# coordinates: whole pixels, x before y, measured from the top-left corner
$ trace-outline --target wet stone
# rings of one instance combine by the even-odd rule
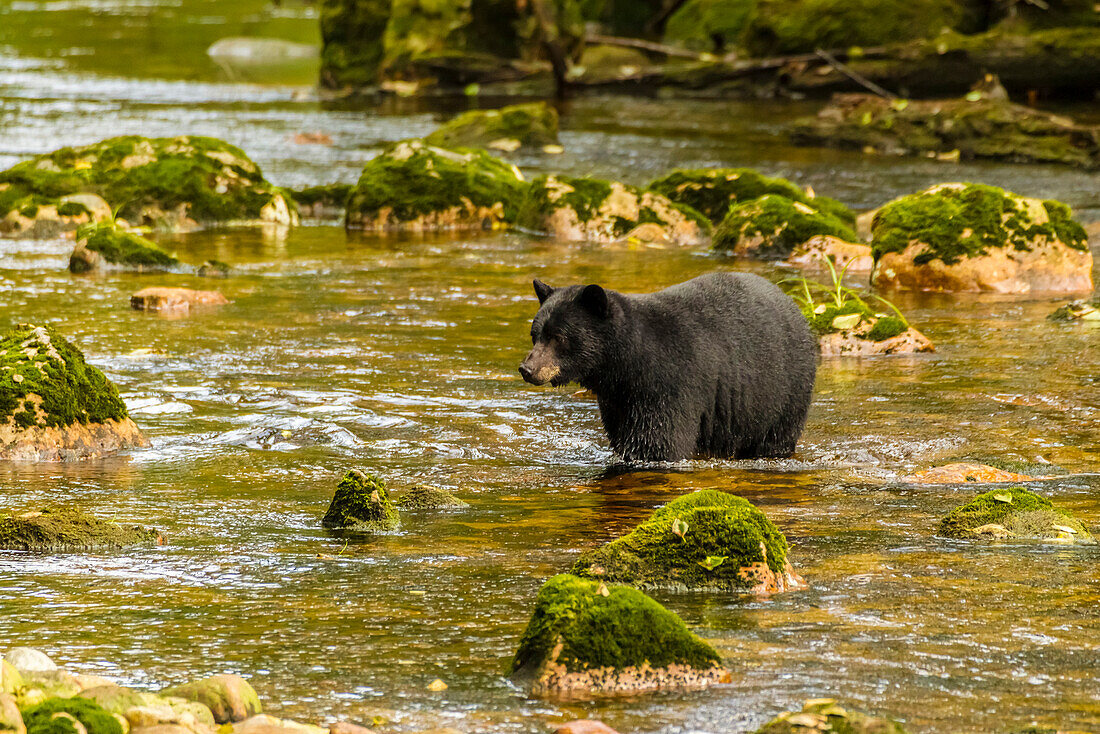
[[[399,526],[398,512],[390,498],[384,482],[378,477],[353,468],[347,472],[338,485],[332,501],[322,523],[324,527],[329,529],[363,533],[392,531]]]
[[[250,684],[242,677],[234,674],[220,674],[186,684],[165,689],[160,692],[160,696],[180,698],[202,704],[210,710],[216,723],[221,724],[239,722],[262,712],[262,706],[257,694]]]

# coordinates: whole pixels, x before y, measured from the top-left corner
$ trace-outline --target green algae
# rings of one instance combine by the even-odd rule
[[[513,222],[526,186],[516,167],[481,150],[463,148],[452,150],[427,145],[417,139],[393,144],[366,165],[358,182],[348,197],[347,224],[349,228],[367,226],[385,216],[385,226],[399,226],[424,216],[442,213],[458,208],[462,211],[455,221],[475,226],[483,226],[482,219],[470,220],[475,215],[468,211],[469,207],[498,211],[500,221]]]
[[[469,110],[452,119],[424,138],[425,144],[446,148],[467,147],[484,147],[495,141],[505,139],[518,140],[523,146],[536,147],[558,143],[558,112],[546,102],[535,102],[504,107],[497,110]]]
[[[110,266],[141,271],[158,270],[169,271],[181,268],[183,264],[170,254],[162,250],[153,242],[132,232],[127,231],[113,225],[100,224],[95,226],[87,237],[81,241],[84,250],[98,254],[99,258]],[[95,258],[90,258],[83,254],[78,246],[70,258],[69,268],[72,273],[86,273],[96,268]]]
[[[390,16],[391,0],[323,0],[320,9],[320,26],[323,43],[321,62],[321,80],[323,85],[331,88],[369,86],[377,83],[384,54],[383,35]]]
[[[850,242],[856,240],[855,232],[841,220],[812,206],[775,194],[768,195],[733,206],[715,230],[712,246],[714,250],[731,252],[741,250],[756,257],[767,259],[781,259],[790,255],[796,247],[817,235],[830,235]]]
[[[786,712],[757,730],[755,734],[809,734],[814,733],[853,734],[906,734],[906,730],[899,723],[889,719],[871,716],[839,706],[834,699],[815,699],[806,702],[800,712]]]
[[[553,660],[570,672],[609,667],[617,670],[649,664],[655,669],[677,664],[705,670],[720,665],[720,657],[708,644],[689,631],[680,618],[641,592],[628,586],[610,585],[563,574],[548,579],[539,592],[532,615],[510,667],[510,674],[521,677],[534,675],[545,662]],[[555,648],[560,644],[562,649],[555,657]]]
[[[468,503],[464,502],[445,489],[429,485],[416,485],[403,492],[396,502],[396,506],[402,510],[420,510],[453,509],[468,507]]]
[[[49,551],[75,551],[105,548],[120,548],[139,544],[159,542],[161,537],[157,531],[135,526],[123,526],[117,523],[101,520],[75,507],[55,507],[36,512],[0,517],[0,549],[42,552]]]
[[[714,222],[720,222],[728,212],[732,205],[773,194],[806,204],[839,219],[851,227],[855,222],[855,213],[843,203],[828,197],[813,197],[789,180],[779,177],[768,177],[751,168],[723,168],[719,169],[677,169],[651,182],[648,187],[675,202],[689,206],[705,215]]]
[[[142,221],[153,209],[165,216],[182,208],[187,217],[199,222],[216,222],[264,219],[264,208],[282,201],[291,206],[281,190],[268,183],[257,166],[239,148],[210,137],[145,138],[138,136],[124,136],[77,148],[65,148],[24,161],[0,174],[0,218],[28,196],[41,204],[55,201],[66,195],[78,193],[98,194],[122,217],[134,223],[160,225],[160,221]]]
[[[116,389],[98,369],[86,363],[82,352],[51,328],[22,324],[0,339],[0,424],[12,418],[22,427],[62,427],[74,424],[100,423],[128,418],[127,410]]]
[[[676,499],[658,510],[629,534],[598,548],[584,552],[570,571],[574,575],[649,588],[671,588],[739,590],[753,586],[754,582],[744,580],[740,574],[741,568],[764,562],[775,573],[783,572],[787,562],[787,543],[782,534],[761,511],[742,498],[714,490],[700,490]],[[708,569],[707,558],[724,558],[716,567]]]
[[[686,0],[669,18],[665,26],[664,39],[666,43],[706,52],[721,53],[737,46],[744,30],[756,7],[756,0]]]
[[[886,340],[892,338],[901,334],[908,330],[909,326],[905,320],[896,316],[885,316],[877,319],[867,335],[867,339],[877,342]]]
[[[958,185],[945,185],[903,197],[882,207],[876,214],[872,226],[872,253],[876,261],[889,252],[904,252],[912,242],[923,243],[924,249],[913,258],[918,266],[938,259],[950,266],[966,258],[983,256],[992,248],[1011,248],[1028,252],[1037,238],[1056,239],[1072,249],[1088,250],[1087,235],[1079,223],[1073,220],[1069,208],[1060,202],[1048,200],[1041,203],[1049,221],[1042,223],[1035,222],[1022,198],[996,187],[982,184],[967,183]]]
[[[94,702],[77,696],[76,698],[51,698],[22,712],[27,734],[123,734],[123,727],[115,717]],[[80,729],[75,722],[79,722]]]
[[[1052,527],[1058,525],[1073,528],[1075,542],[1091,542],[1092,537],[1082,524],[1065,511],[1058,508],[1049,500],[1019,486],[993,490],[977,496],[970,502],[955,509],[940,522],[939,529],[944,536],[956,538],[969,538],[974,536],[974,529],[993,524],[1003,526],[1011,536],[1029,538],[1056,538],[1062,532]]]
[[[335,183],[334,184],[318,185],[290,191],[290,195],[298,205],[304,208],[320,205],[327,208],[344,208],[350,194],[354,188],[353,184]]]
[[[398,511],[390,499],[384,481],[375,475],[352,469],[347,472],[338,485],[334,497],[322,522],[325,528],[358,532],[383,532],[395,530],[399,524]]]

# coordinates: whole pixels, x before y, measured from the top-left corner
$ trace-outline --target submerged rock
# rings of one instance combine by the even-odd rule
[[[664,689],[705,688],[729,677],[712,647],[689,631],[680,618],[635,588],[588,580],[569,575],[558,575],[546,581],[538,595],[533,614],[511,665],[511,675],[529,684],[534,695],[634,693]]]
[[[675,202],[687,205],[700,212],[714,222],[721,222],[733,205],[753,200],[773,193],[795,202],[800,202],[832,216],[851,226],[855,221],[855,214],[841,202],[827,197],[818,197],[811,192],[805,191],[785,178],[766,176],[751,168],[721,168],[717,169],[677,169],[651,182],[648,187]]]
[[[791,139],[796,144],[860,149],[869,152],[897,155],[953,154],[963,159],[993,159],[1020,162],[1059,163],[1088,168],[1100,167],[1100,126],[1080,125],[1067,118],[998,99],[993,99],[976,92],[964,98],[932,100],[891,100],[868,94],[840,94],[815,117],[796,121],[791,128]]]
[[[230,303],[219,291],[202,291],[185,288],[163,287],[149,287],[141,290],[133,294],[130,299],[131,309],[158,312],[168,312],[185,315],[190,312],[192,307],[213,307]]]
[[[700,490],[676,499],[658,510],[628,535],[582,554],[570,572],[578,576],[652,589],[718,590],[765,594],[805,587],[805,582],[792,568],[787,557],[788,545],[783,535],[760,510],[742,498],[715,490]]]
[[[510,141],[517,142],[518,146],[537,148],[558,143],[558,112],[546,102],[536,102],[509,106],[494,110],[471,110],[458,115],[424,138],[425,144],[446,148],[477,147],[504,149],[511,147]]]
[[[242,222],[296,224],[298,213],[283,191],[267,182],[259,169],[243,151],[220,140],[205,137],[147,138],[128,135],[77,148],[66,148],[28,160],[0,173],[0,218],[30,206],[55,205],[59,214],[63,213],[62,197],[71,194],[96,194],[129,223],[184,231],[205,223]],[[64,226],[73,230],[80,223],[75,219]]]
[[[264,714],[258,714],[238,723],[232,725],[232,734],[331,734],[329,729],[307,724],[303,724],[289,719],[280,719]]]
[[[355,186],[349,184],[336,183],[309,187],[299,190],[291,191],[290,194],[298,206],[301,216],[308,218],[323,219],[329,219],[342,218],[346,213],[348,197]]]
[[[0,340],[0,460],[37,461],[71,460],[102,456],[124,449],[145,446],[147,442],[131,419],[116,389],[98,369],[86,363],[83,354],[51,328],[22,324]]]
[[[992,466],[968,462],[957,462],[916,472],[904,478],[903,481],[918,484],[944,484],[1021,482],[1032,481],[1034,477],[1016,473]]]
[[[468,503],[464,502],[448,491],[438,487],[427,485],[417,485],[408,489],[398,498],[396,505],[402,510],[427,510],[469,507]]]
[[[704,242],[710,226],[706,218],[690,207],[675,203],[658,193],[615,182],[598,179],[551,175],[540,177],[531,183],[521,207],[518,220],[520,226],[549,233],[554,238],[566,241],[603,243],[630,242],[675,246],[696,245]]]
[[[83,698],[51,698],[25,710],[22,714],[28,734],[124,734],[123,726],[114,716],[94,702]]]
[[[325,528],[361,532],[384,532],[396,529],[399,523],[398,511],[390,499],[384,482],[375,475],[364,473],[356,468],[348,471],[338,485],[333,499],[322,523]]]
[[[1042,292],[1076,292],[1092,290],[1092,257],[1084,229],[1072,218],[1070,208],[1057,201],[1026,198],[989,185],[949,182],[896,200],[877,210],[872,227],[872,247],[876,263],[871,282],[878,287],[929,291],[1019,293]]]
[[[943,535],[954,538],[1009,538],[1036,539],[1052,542],[1072,544],[1076,543],[1093,544],[1094,538],[1081,523],[1067,512],[1056,507],[1048,500],[1022,487],[1009,487],[988,492],[980,495],[970,502],[957,508],[941,521],[939,528]]]
[[[1069,322],[1080,321],[1096,323],[1100,321],[1100,298],[1089,301],[1083,300],[1077,300],[1060,307],[1048,316],[1051,321]]]
[[[231,674],[220,674],[186,684],[165,689],[160,692],[161,696],[180,698],[201,704],[210,710],[216,723],[221,724],[243,721],[262,712],[262,705],[253,687],[242,676]]]
[[[906,730],[898,723],[889,719],[876,717],[847,709],[841,706],[833,699],[813,699],[805,702],[801,711],[784,713],[756,731],[756,734],[814,734],[830,732],[837,734],[906,734]]]
[[[453,230],[484,230],[498,228],[514,221],[525,186],[522,175],[517,168],[480,150],[468,149],[451,150],[428,145],[418,139],[394,144],[368,163],[348,199],[346,223],[347,228],[383,232],[401,231],[422,232]]]
[[[104,223],[92,229],[78,241],[69,261],[69,270],[74,273],[102,272],[110,270],[128,270],[140,272],[157,271],[176,271],[184,268],[183,264],[172,255],[162,250],[154,243],[147,239],[111,223]]]
[[[817,235],[796,247],[786,261],[790,265],[816,267],[820,268],[831,262],[837,271],[858,272],[870,272],[873,267],[872,248],[868,245],[849,242],[833,236],[825,235]]]
[[[75,551],[125,547],[145,543],[162,543],[164,538],[157,531],[137,526],[123,526],[117,523],[101,520],[75,508],[50,508],[40,511],[0,517],[0,549],[41,552],[48,551]]]
[[[712,249],[738,255],[767,259],[782,259],[790,256],[796,248],[816,236],[832,236],[849,242],[857,239],[854,231],[843,221],[811,205],[775,194],[768,195],[733,206],[715,230]]]

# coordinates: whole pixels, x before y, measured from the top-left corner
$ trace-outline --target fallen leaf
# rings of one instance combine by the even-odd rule
[[[436,692],[441,692],[447,690],[448,685],[440,679],[436,679],[430,683],[427,688],[429,691]]]
[[[704,561],[699,561],[698,564],[709,571],[713,570],[722,564],[728,558],[723,556],[707,556]]]
[[[998,493],[993,495],[993,499],[1000,502],[1011,504],[1013,503],[1013,499],[1011,494],[1005,493]]]
[[[608,588],[605,583],[601,582],[598,586],[596,592],[599,596],[608,597],[610,593]]]
[[[489,148],[506,152],[513,152],[521,147],[522,144],[520,140],[512,138],[503,138],[489,142],[487,146]]]
[[[840,315],[834,318],[831,325],[833,329],[841,330],[845,330],[853,328],[859,324],[862,319],[861,314],[857,313]]]
[[[688,528],[688,524],[680,518],[678,518],[673,521],[671,528],[672,533],[682,539]]]
[[[552,144],[547,144],[542,147],[543,153],[550,155],[558,155],[563,154],[565,149],[562,145]]]

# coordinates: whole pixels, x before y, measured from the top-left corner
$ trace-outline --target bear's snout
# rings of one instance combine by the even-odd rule
[[[543,385],[549,382],[559,375],[561,371],[560,366],[556,364],[552,360],[547,358],[545,351],[536,347],[527,356],[519,368],[519,372],[525,381],[534,385]]]

